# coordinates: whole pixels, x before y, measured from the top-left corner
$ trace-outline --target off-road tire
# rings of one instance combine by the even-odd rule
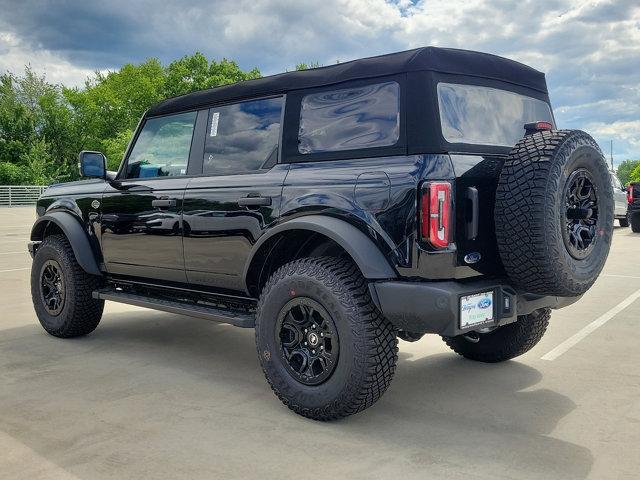
[[[498,250],[506,271],[514,286],[526,291],[543,295],[564,296],[579,296],[591,287],[601,271],[608,255],[612,237],[614,217],[613,192],[607,167],[597,143],[585,132],[574,130],[557,130],[540,132],[526,136],[518,142],[504,163],[498,182],[494,215]],[[568,221],[565,194],[565,188],[571,175],[579,170],[587,172],[592,178],[598,201],[594,240],[582,259],[572,255],[563,237]]]
[[[640,233],[640,213],[635,213],[631,215],[630,216],[630,220],[631,228],[632,232],[636,233]]]
[[[618,219],[619,221],[619,225],[624,228],[629,227],[629,221],[627,217],[623,217]]]
[[[280,400],[290,409],[296,413],[315,420],[327,421],[358,413],[374,404],[390,385],[397,362],[397,342],[395,330],[374,305],[370,297],[367,283],[358,268],[350,260],[331,257],[317,257],[300,259],[284,265],[271,276],[264,287],[257,306],[255,333],[258,356],[267,381]],[[287,369],[277,339],[277,319],[281,311],[289,301],[297,297],[308,298],[320,304],[331,317],[337,329],[340,347],[336,366],[331,376],[319,385],[306,385],[298,381]]]
[[[442,337],[446,344],[456,353],[468,359],[488,363],[496,363],[512,359],[525,353],[535,346],[543,336],[548,326],[551,310],[546,308],[537,310],[528,315],[518,316],[518,320],[514,323],[505,325],[487,333],[477,335],[474,339],[478,339],[476,343],[462,335],[454,337]]]
[[[92,292],[102,285],[102,281],[100,277],[88,274],[80,266],[68,241],[63,235],[52,235],[45,238],[37,250],[33,262],[31,272],[31,293],[35,311],[42,326],[49,334],[62,338],[69,338],[85,335],[93,331],[100,322],[104,306],[104,300],[97,300],[92,297]],[[58,315],[53,316],[48,313],[41,296],[40,286],[42,266],[49,260],[54,260],[61,267],[65,290],[63,307]]]

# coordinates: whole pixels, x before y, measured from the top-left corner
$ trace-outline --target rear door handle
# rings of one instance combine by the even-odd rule
[[[272,197],[251,196],[250,196],[239,199],[237,203],[240,206],[270,206],[272,203]]]
[[[157,199],[152,201],[151,203],[153,208],[168,208],[176,206],[176,200],[174,199]]]
[[[470,218],[467,219],[466,226],[466,234],[467,238],[471,240],[475,240],[478,235],[479,221],[479,197],[477,188],[473,187],[468,187],[466,192],[466,196],[470,203]]]

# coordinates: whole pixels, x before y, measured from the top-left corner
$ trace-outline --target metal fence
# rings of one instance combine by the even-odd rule
[[[35,204],[37,200],[47,188],[46,186],[18,185],[0,185],[0,207],[9,207]]]

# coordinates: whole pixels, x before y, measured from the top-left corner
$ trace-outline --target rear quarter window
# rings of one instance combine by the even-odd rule
[[[394,145],[399,141],[399,130],[400,88],[397,82],[386,82],[344,89],[318,92],[306,95],[302,98],[298,139],[298,149],[301,154],[342,151]]]
[[[439,83],[437,87],[439,112],[443,137],[449,143],[457,143],[511,147],[525,134],[524,124],[536,121],[546,121],[554,124],[550,106],[544,101],[512,92],[495,88],[471,85]]]

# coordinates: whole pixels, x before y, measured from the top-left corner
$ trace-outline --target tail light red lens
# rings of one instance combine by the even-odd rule
[[[627,189],[627,199],[629,204],[632,204],[633,202],[633,191],[634,187],[633,185],[629,185]]]
[[[450,244],[451,228],[451,184],[448,182],[430,182],[423,185],[421,198],[420,223],[421,234],[422,240],[427,241],[436,248],[445,248]]]

